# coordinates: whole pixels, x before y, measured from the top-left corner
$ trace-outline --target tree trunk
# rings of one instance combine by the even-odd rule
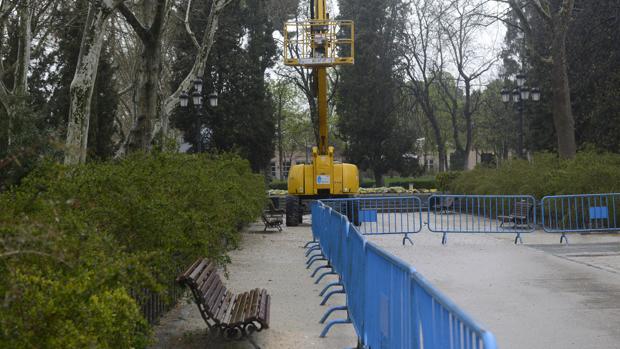
[[[69,164],[85,163],[86,158],[91,101],[97,71],[107,20],[113,9],[119,3],[104,1],[97,1],[90,4],[82,38],[80,50],[75,74],[70,87],[70,108],[68,122],[65,154],[64,163]]]
[[[140,151],[149,152],[152,146],[153,134],[153,123],[158,120],[160,108],[159,83],[161,68],[161,41],[159,36],[154,37],[143,43],[143,50],[138,72],[135,100],[137,104],[137,114],[134,126],[130,134],[127,149],[129,152]]]
[[[282,112],[283,106],[282,95],[280,94],[278,102],[277,125],[278,158],[279,164],[280,180],[284,179],[284,170],[283,166],[284,162],[283,163],[284,154],[282,140],[283,142],[282,125]]]
[[[373,169],[375,182],[375,187],[382,187],[384,186],[383,175],[383,171],[380,169]]]
[[[574,118],[572,113],[570,91],[567,69],[567,60],[565,39],[566,35],[566,30],[560,30],[554,34],[551,50],[553,59],[552,72],[553,104],[553,117],[554,125],[556,130],[558,146],[558,153],[561,158],[570,159],[575,157],[576,153],[576,147],[574,123]]]
[[[472,116],[471,89],[471,81],[465,79],[465,101],[464,105],[463,114],[466,124],[466,139],[464,151],[464,169],[470,169],[471,167],[469,156],[473,146],[473,137]]]

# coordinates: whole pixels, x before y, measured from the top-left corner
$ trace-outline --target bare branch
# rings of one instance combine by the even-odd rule
[[[191,40],[197,50],[200,50],[200,45],[194,33],[191,29],[189,21],[189,16],[192,3],[192,0],[188,0],[188,2],[184,20],[184,23],[186,31],[190,37]]]

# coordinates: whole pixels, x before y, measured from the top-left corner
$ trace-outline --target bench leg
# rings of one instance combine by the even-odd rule
[[[337,273],[333,271],[329,271],[320,275],[315,282],[315,284],[321,283],[320,282],[325,276],[330,275],[337,275]]]
[[[566,244],[570,243],[568,241],[567,235],[566,237],[565,233],[562,233],[560,240],[560,244],[562,244],[563,240],[567,243]]]
[[[311,277],[315,277],[315,276],[318,272],[319,270],[328,268],[331,269],[331,267],[328,263],[327,265],[322,265],[316,268],[311,275]]]
[[[325,305],[328,300],[332,295],[337,294],[344,294],[346,290],[342,289],[337,289],[339,290],[334,290],[327,293],[323,299],[320,304],[321,306]]]
[[[323,296],[328,289],[334,286],[342,286],[341,282],[340,281],[337,281],[330,283],[325,286],[323,290],[319,293],[319,296]]]
[[[445,231],[442,236],[442,245],[446,245],[447,243],[447,234]]]
[[[336,306],[329,308],[326,312],[322,317],[319,323],[323,324],[331,314],[335,311],[348,310],[347,306]]]

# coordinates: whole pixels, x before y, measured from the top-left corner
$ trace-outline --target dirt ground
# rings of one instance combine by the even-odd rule
[[[228,288],[234,292],[244,291],[254,288],[266,288],[272,297],[270,328],[253,335],[255,341],[262,349],[281,348],[298,348],[302,349],[355,347],[357,338],[351,325],[336,325],[325,338],[318,338],[323,326],[318,321],[329,306],[345,304],[343,295],[334,295],[326,306],[320,306],[319,292],[327,283],[336,280],[331,276],[325,277],[319,285],[315,285],[309,271],[305,267],[304,244],[311,239],[309,215],[302,226],[293,228],[285,228],[283,232],[263,232],[263,225],[252,225],[244,235],[239,249],[230,253],[232,263],[227,267],[229,278],[224,281]],[[205,325],[195,304],[189,300],[181,302],[163,318],[155,329],[155,342],[150,349],[177,348],[183,349],[206,348],[242,349],[254,347],[246,341],[238,342],[218,342],[206,336]],[[344,317],[343,311],[333,313],[331,318],[336,319]]]

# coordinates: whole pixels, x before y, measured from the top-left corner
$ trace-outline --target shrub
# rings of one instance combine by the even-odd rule
[[[269,183],[269,189],[276,190],[287,190],[288,188],[288,184],[287,180],[274,180]]]
[[[442,192],[449,192],[453,190],[453,185],[455,181],[461,174],[461,172],[453,171],[449,172],[442,172],[437,174],[435,178],[437,189]]]
[[[228,155],[217,157],[160,153],[151,156],[135,155],[116,162],[93,163],[69,167],[48,162],[36,169],[17,186],[0,196],[0,231],[3,243],[0,248],[0,292],[5,295],[5,306],[0,314],[0,347],[33,347],[92,347],[113,348],[146,346],[149,331],[130,291],[148,289],[166,296],[164,286],[170,284],[181,267],[185,266],[198,256],[206,256],[221,263],[228,262],[227,251],[237,245],[239,239],[238,228],[256,218],[265,204],[265,186],[262,176],[252,174],[247,161]]]
[[[576,158],[569,160],[561,160],[556,155],[547,153],[536,154],[532,162],[521,160],[514,160],[503,163],[498,169],[479,168],[466,172],[454,179],[451,185],[452,189],[455,193],[480,194],[528,194],[540,199],[545,195],[617,192],[620,188],[620,154],[600,153],[592,151],[585,151],[577,154]]]

